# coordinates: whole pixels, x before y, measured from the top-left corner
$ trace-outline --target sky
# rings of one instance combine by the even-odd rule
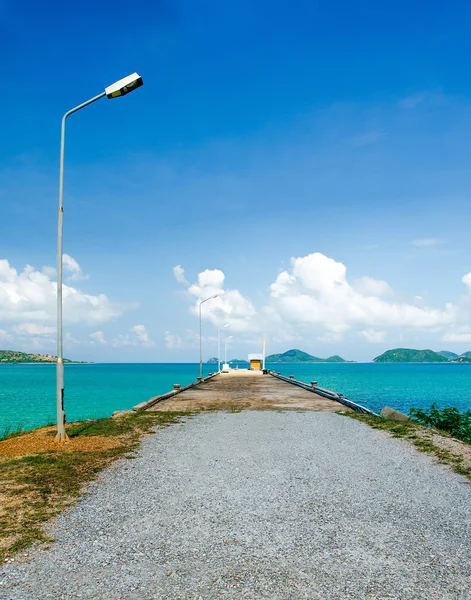
[[[74,4],[55,1],[0,0],[0,44],[3,82],[0,157],[0,348],[55,354],[57,217],[60,123],[64,113],[135,70],[144,78],[144,86],[122,98],[100,100],[67,119],[64,198],[64,353],[67,358],[100,362],[197,362],[199,358],[199,302],[217,293],[218,297],[202,304],[203,358],[217,356],[217,332],[229,337],[228,356],[240,358],[261,350],[263,334],[267,336],[267,354],[297,348],[323,358],[337,353],[349,360],[367,361],[393,347],[445,349],[460,353],[471,349],[471,81],[469,77],[471,4],[459,0],[396,2],[300,0],[218,2],[214,0],[84,1]]]

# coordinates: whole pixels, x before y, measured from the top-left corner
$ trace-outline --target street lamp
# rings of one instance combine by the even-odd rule
[[[62,289],[63,245],[62,241],[63,221],[63,190],[65,135],[65,127],[66,119],[72,114],[105,96],[112,98],[123,96],[143,85],[143,80],[137,73],[133,73],[108,87],[100,94],[66,112],[62,119],[60,157],[59,207],[58,216],[58,239],[57,262],[57,354],[56,379],[57,434],[55,440],[60,441],[68,439],[65,429],[64,394],[63,337],[62,324]]]
[[[217,297],[218,297],[218,294],[216,294],[201,301],[200,300],[199,307],[199,328],[200,350],[200,379],[202,379],[202,326],[202,318],[201,316],[202,304],[208,301]]]
[[[229,323],[226,324],[222,327],[224,328],[218,328],[218,374],[220,371],[220,335],[221,329],[229,327]]]
[[[227,364],[227,341],[234,337],[232,335],[227,337],[226,337],[224,342],[225,350],[225,364]]]

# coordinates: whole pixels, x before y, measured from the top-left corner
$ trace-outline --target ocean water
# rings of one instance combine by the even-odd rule
[[[67,421],[108,417],[116,410],[128,409],[154,396],[170,391],[175,383],[186,385],[196,380],[199,375],[199,364],[178,363],[142,364],[114,364],[65,365],[65,409]],[[7,427],[29,429],[56,422],[55,364],[47,365],[41,364],[19,365],[0,365],[0,437]],[[202,366],[204,376],[218,369],[216,365],[207,364]]]
[[[319,386],[342,393],[348,398],[378,412],[387,405],[407,413],[410,407],[428,408],[435,401],[440,407],[455,406],[463,410],[471,409],[471,364],[384,364],[366,363],[320,364],[267,364],[266,367],[305,382],[317,381]],[[110,416],[114,410],[127,409],[154,396],[171,390],[174,383],[184,385],[196,380],[199,373],[199,364],[160,363],[156,364],[116,364],[66,365],[65,408],[68,421]],[[7,427],[28,429],[55,422],[55,365],[0,365],[0,436]],[[215,366],[206,364],[204,368],[204,375],[215,371]]]
[[[471,410],[471,363],[344,363],[294,364],[290,365],[278,363],[266,366],[286,376],[293,375],[295,379],[306,382],[317,381],[319,386],[341,393],[348,398],[376,412],[380,412],[385,405],[408,414],[410,407],[429,408],[434,401],[441,408],[456,406],[461,410]]]

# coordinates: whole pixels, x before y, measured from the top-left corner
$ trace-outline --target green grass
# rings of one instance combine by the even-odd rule
[[[114,460],[120,457],[134,458],[132,452],[137,449],[142,435],[148,433],[156,427],[165,426],[179,422],[181,415],[187,417],[188,413],[170,412],[143,412],[124,416],[116,419],[102,419],[80,423],[66,429],[70,438],[93,436],[116,437],[117,447],[102,450],[82,451],[64,451],[60,449],[12,459],[4,459],[0,461],[0,479],[5,502],[4,510],[0,513],[0,560],[31,545],[35,541],[50,541],[41,528],[43,524],[76,501],[80,496],[85,485],[91,481]]]
[[[20,435],[24,430],[23,423],[21,422],[15,426],[12,425],[8,425],[3,428],[0,434],[0,441],[4,440]]]
[[[378,416],[366,415],[355,412],[344,412],[343,415],[365,423],[376,429],[387,431],[392,437],[399,438],[404,438],[415,446],[417,450],[434,455],[441,463],[449,465],[456,472],[465,476],[471,480],[471,469],[465,462],[462,457],[438,446],[431,441],[428,436],[435,431],[412,419],[406,422],[390,420]],[[448,435],[442,431],[437,431],[443,435]]]

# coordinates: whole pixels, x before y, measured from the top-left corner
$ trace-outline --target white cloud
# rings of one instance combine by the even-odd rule
[[[97,343],[101,345],[105,345],[108,343],[107,342],[102,331],[97,331],[90,334],[89,337],[93,339],[91,343]]]
[[[7,330],[0,329],[0,341],[5,342],[9,342],[13,341],[13,336],[6,331]]]
[[[471,332],[467,333],[450,332],[443,335],[442,340],[442,341],[447,342],[471,342]]]
[[[173,272],[175,277],[178,282],[186,284],[188,283],[184,275],[185,272],[181,265],[177,265],[173,267]]]
[[[45,268],[40,271],[35,270],[32,266],[27,265],[22,272],[18,272],[6,259],[0,259],[0,321],[54,323],[56,318],[56,282],[51,279],[54,270]],[[129,306],[111,302],[104,294],[94,295],[89,295],[69,285],[63,285],[64,321],[71,323],[83,323],[98,324],[120,316]]]
[[[67,346],[70,344],[81,344],[81,341],[74,337],[70,332],[66,332],[65,335],[64,341],[66,346]]]
[[[68,280],[88,280],[89,276],[84,274],[80,266],[76,260],[67,254],[63,254],[63,271],[68,275]]]
[[[444,241],[438,238],[420,238],[422,239],[417,239],[410,242],[410,244],[416,247],[431,247],[443,244],[445,242]]]
[[[449,304],[442,310],[425,307],[421,308],[410,304],[388,302],[373,294],[392,292],[385,282],[368,278],[362,278],[362,286],[367,288],[367,293],[351,286],[347,281],[345,265],[319,253],[315,253],[304,257],[293,258],[291,272],[285,271],[280,273],[271,287],[272,304],[284,322],[290,323],[297,328],[315,326],[326,331],[338,333],[345,332],[352,328],[399,327],[428,329],[454,322],[455,312],[453,305]]]
[[[113,339],[111,343],[112,347],[139,346],[150,347],[155,345],[153,341],[150,338],[148,333],[146,329],[143,325],[134,325],[130,330],[130,334],[120,335]]]
[[[186,329],[186,330],[183,336],[166,331],[164,337],[164,341],[166,348],[171,349],[188,349],[197,348],[199,343],[199,335],[190,329]]]
[[[12,330],[17,333],[21,335],[26,334],[32,336],[48,336],[56,332],[56,327],[50,327],[35,323],[27,322],[29,323],[22,323],[13,327]]]
[[[231,331],[240,333],[257,330],[258,326],[253,318],[256,314],[255,308],[250,300],[246,298],[236,289],[224,289],[225,275],[222,271],[216,269],[212,270],[207,269],[199,274],[197,283],[189,286],[188,291],[190,295],[196,297],[196,301],[191,310],[195,315],[199,315],[199,306],[201,301],[218,293],[216,298],[210,300],[202,305],[202,318],[210,321],[217,328],[229,323]]]
[[[469,322],[471,309],[468,294],[455,304],[449,303],[440,308],[427,306],[421,297],[416,297],[410,302],[396,301],[394,291],[386,281],[364,276],[349,282],[346,265],[320,253],[314,253],[302,257],[292,258],[290,268],[280,272],[269,288],[269,296],[258,310],[239,290],[225,288],[225,274],[219,270],[205,270],[199,274],[197,282],[188,287],[189,295],[197,299],[189,310],[198,318],[200,301],[215,294],[219,296],[202,305],[202,318],[211,322],[214,327],[220,327],[229,322],[231,331],[241,343],[263,332],[279,343],[315,340],[324,343],[337,343],[347,336],[353,340],[361,338],[368,343],[385,343],[390,331],[394,330],[395,339],[407,340],[424,332],[441,335],[446,330],[455,330],[461,324]],[[167,347],[180,348],[188,347],[183,334],[166,331],[165,343]],[[463,283],[471,290],[471,272],[463,277]],[[458,331],[461,336],[468,332]]]
[[[164,341],[166,348],[171,349],[180,349],[182,346],[182,340],[181,336],[172,333],[168,331],[166,331],[164,337]]]
[[[368,296],[379,296],[377,297],[389,296],[393,294],[393,290],[388,283],[382,280],[378,280],[367,276],[365,276],[358,279],[352,281],[352,286],[355,290],[361,294]]]
[[[386,333],[385,331],[378,331],[371,329],[367,329],[360,332],[360,333],[364,339],[368,342],[373,343],[381,343],[385,341],[385,337]]]
[[[471,292],[471,272],[463,276],[462,281],[468,288],[469,292]]]
[[[139,344],[146,346],[153,345],[153,343],[150,339],[149,335],[144,325],[134,325],[131,329],[131,330],[136,336]]]

